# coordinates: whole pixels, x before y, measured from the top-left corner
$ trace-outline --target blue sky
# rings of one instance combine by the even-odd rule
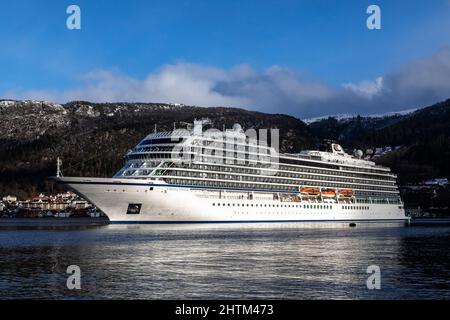
[[[58,1],[1,1],[0,20],[0,69],[2,76],[0,83],[0,98],[42,99],[63,102],[74,99],[102,101],[141,101],[172,102],[210,106],[229,105],[270,112],[284,112],[303,117],[348,112],[367,114],[383,111],[394,111],[416,107],[450,97],[450,89],[433,80],[423,82],[423,73],[433,78],[431,70],[439,70],[442,82],[446,81],[450,41],[450,0],[418,1],[263,1],[136,1]],[[380,5],[382,15],[382,30],[366,29],[366,8],[371,4]],[[71,3],[81,7],[82,30],[66,29],[66,9]],[[404,87],[408,82],[405,77],[419,74],[420,83],[409,84],[413,93],[422,88],[423,92],[409,99]]]

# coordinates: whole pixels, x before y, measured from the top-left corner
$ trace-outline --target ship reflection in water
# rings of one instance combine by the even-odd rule
[[[360,224],[351,229],[348,224],[302,223],[195,225],[114,225],[69,227],[48,225],[36,227],[26,226],[0,226],[0,298],[83,299],[270,299],[439,299],[450,297],[450,223],[403,226],[404,225]],[[66,286],[66,270],[69,265],[78,265],[81,269],[81,290],[68,290]],[[368,290],[366,286],[367,275],[366,270],[371,264],[381,267],[381,290]]]

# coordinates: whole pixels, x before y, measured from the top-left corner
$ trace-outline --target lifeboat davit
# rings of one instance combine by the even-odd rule
[[[339,189],[339,194],[342,196],[348,197],[352,197],[353,195],[353,191],[349,189],[341,189],[340,191]]]
[[[303,187],[299,189],[302,194],[315,195],[320,195],[320,188],[314,187]]]

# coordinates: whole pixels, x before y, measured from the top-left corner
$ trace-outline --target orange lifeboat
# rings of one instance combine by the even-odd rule
[[[302,187],[301,189],[300,187],[300,192],[304,194],[313,195],[320,195],[320,188],[314,187]]]
[[[353,195],[353,191],[349,189],[341,189],[340,191],[339,189],[339,194],[342,196],[348,197],[352,197]]]
[[[327,189],[322,189],[322,196],[329,197],[334,197],[336,194],[335,189],[330,189],[331,188]]]

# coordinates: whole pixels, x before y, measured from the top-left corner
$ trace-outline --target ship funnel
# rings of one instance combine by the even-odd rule
[[[235,123],[232,128],[233,130],[234,131],[239,132],[243,132],[242,126],[239,124]]]
[[[361,159],[363,155],[363,151],[358,149],[355,149],[353,152],[353,153],[356,158]]]

